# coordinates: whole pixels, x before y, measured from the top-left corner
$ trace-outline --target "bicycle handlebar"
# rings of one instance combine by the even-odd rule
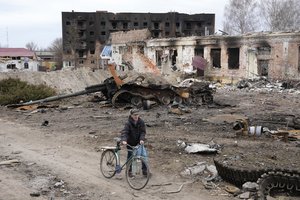
[[[117,146],[124,145],[120,142],[122,142],[120,137],[115,137],[114,140],[116,141],[117,145]],[[133,149],[138,149],[141,145],[145,145],[143,144],[139,144],[136,146],[132,146],[127,143],[126,146],[127,146]]]

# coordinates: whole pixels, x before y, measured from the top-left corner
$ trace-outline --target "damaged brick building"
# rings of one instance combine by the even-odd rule
[[[160,38],[177,37],[197,35],[207,35],[214,34],[215,20],[215,14],[194,14],[192,15],[174,12],[162,13],[113,13],[105,11],[89,12],[75,12],[62,12],[62,26],[63,38],[64,60],[64,67],[79,65],[94,68],[100,65],[99,56],[104,44],[105,44],[112,32],[134,30],[147,28],[151,33],[151,38]]]
[[[62,12],[63,28],[64,67],[72,66],[96,68],[104,67],[103,57],[114,60],[118,65],[117,70],[126,70],[131,67],[140,72],[154,71],[167,76],[173,74],[173,76],[182,73],[195,74],[210,80],[217,80],[228,83],[237,81],[244,78],[252,78],[258,76],[265,76],[271,79],[300,79],[300,60],[299,56],[300,46],[300,32],[280,32],[276,33],[266,32],[254,33],[237,36],[219,35],[213,35],[215,19],[214,14],[202,14],[190,15],[171,12],[158,14],[152,13],[125,13],[95,12],[91,13],[75,12]],[[104,48],[106,55],[102,55]]]
[[[112,45],[114,49],[112,56],[119,65],[124,61],[129,62],[128,58],[139,58],[141,53],[152,62],[146,60],[144,63],[132,61],[132,67],[140,71],[147,68],[149,63],[157,66],[162,74],[169,75],[177,71],[185,72],[189,73],[198,71],[198,76],[203,76],[207,79],[220,81],[229,83],[234,82],[242,78],[252,78],[258,76],[265,76],[271,79],[300,79],[300,32],[282,33],[256,33],[238,36],[222,36],[218,35],[210,36],[202,36],[175,38],[170,38],[152,39],[144,40],[139,43],[137,41],[129,40],[125,43],[121,44],[122,39],[116,40],[117,36],[113,35],[114,39]],[[195,59],[202,61],[202,66],[195,65]],[[124,55],[124,48],[129,49]],[[128,51],[133,54],[130,57]],[[119,37],[124,33],[119,33]]]

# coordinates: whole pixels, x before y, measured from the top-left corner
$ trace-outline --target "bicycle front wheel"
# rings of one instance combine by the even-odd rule
[[[144,158],[140,157],[133,157],[129,162],[126,167],[126,179],[130,187],[136,190],[140,190],[144,188],[147,184],[150,178],[150,174],[149,167],[147,163]]]
[[[115,175],[116,171],[117,161],[117,157],[114,151],[110,149],[104,150],[101,156],[100,163],[100,170],[102,174],[105,178],[111,178]]]

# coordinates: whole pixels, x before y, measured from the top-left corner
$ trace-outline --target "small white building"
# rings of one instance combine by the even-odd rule
[[[36,56],[34,52],[24,48],[0,48],[0,72],[7,72],[13,70],[21,70],[34,71],[38,71],[39,62],[38,61]]]

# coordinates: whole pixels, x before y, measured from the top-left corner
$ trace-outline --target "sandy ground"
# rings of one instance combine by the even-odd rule
[[[205,174],[193,177],[184,177],[179,174],[187,167],[202,161],[213,165],[213,159],[219,156],[242,156],[239,166],[266,166],[270,164],[282,166],[288,165],[300,171],[299,160],[299,147],[297,142],[284,142],[278,139],[263,136],[258,138],[246,137],[237,137],[232,127],[235,120],[242,117],[248,117],[251,124],[265,126],[273,130],[287,128],[291,117],[299,116],[299,94],[287,91],[281,92],[271,91],[253,91],[224,88],[216,90],[215,99],[216,104],[210,106],[206,105],[184,108],[189,111],[179,115],[168,113],[169,108],[165,106],[157,106],[147,111],[143,111],[141,115],[147,125],[147,145],[152,176],[146,188],[140,191],[136,191],[130,188],[125,180],[107,179],[102,176],[99,169],[100,151],[101,146],[114,145],[113,137],[118,136],[128,116],[128,109],[120,108],[118,109],[88,101],[93,95],[83,95],[49,103],[43,108],[31,111],[25,111],[0,107],[0,161],[16,159],[20,162],[9,165],[0,165],[0,200],[35,199],[68,199],[72,200],[99,199],[186,199],[209,200],[218,199],[223,200],[238,199],[225,191],[223,187],[230,185],[222,180],[214,181],[211,189],[206,189],[203,183]],[[187,154],[175,144],[178,139],[188,142],[206,143],[213,142],[219,144],[223,147],[219,154]],[[173,193],[167,193],[178,190],[183,183],[182,191]],[[46,126],[41,125],[46,121],[50,123]]]

